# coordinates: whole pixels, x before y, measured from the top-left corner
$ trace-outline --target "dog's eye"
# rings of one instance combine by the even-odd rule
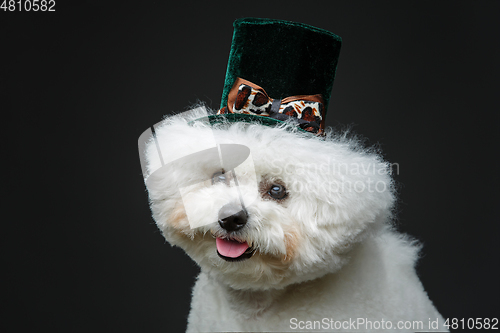
[[[287,193],[285,187],[279,184],[273,184],[270,189],[268,193],[272,198],[277,199],[283,199],[286,195]]]
[[[216,172],[212,177],[212,184],[222,183],[229,184],[228,177],[225,173],[221,172]]]

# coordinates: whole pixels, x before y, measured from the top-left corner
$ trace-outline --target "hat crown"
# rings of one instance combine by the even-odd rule
[[[221,108],[226,106],[229,92],[238,77],[255,83],[264,88],[271,98],[281,99],[288,96],[322,94],[325,103],[324,107],[327,109],[335,76],[342,38],[328,31],[304,24],[280,20],[253,18],[235,20],[233,37],[222,98]]]

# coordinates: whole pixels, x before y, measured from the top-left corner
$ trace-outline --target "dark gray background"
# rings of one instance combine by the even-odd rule
[[[67,2],[57,1],[55,13],[0,13],[1,54],[0,75],[3,162],[1,251],[2,255],[2,304],[0,326],[14,330],[82,332],[183,332],[190,303],[190,291],[197,268],[183,252],[166,244],[151,219],[137,151],[137,140],[142,131],[172,111],[182,111],[200,99],[215,108],[219,105],[232,35],[232,20],[248,16],[279,18],[306,23],[332,31],[344,39],[326,124],[337,127],[354,123],[354,130],[368,138],[368,144],[380,144],[389,162],[398,163],[401,200],[398,210],[398,228],[424,242],[418,273],[433,302],[445,318],[499,317],[499,299],[498,128],[499,1],[409,1],[199,2],[116,2],[78,1],[66,8]]]

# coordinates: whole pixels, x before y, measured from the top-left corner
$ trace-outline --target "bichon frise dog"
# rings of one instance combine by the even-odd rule
[[[196,120],[205,114],[194,111],[188,116],[181,115],[168,117],[155,128],[155,136],[146,146],[147,174],[160,169],[147,180],[151,208],[155,221],[170,244],[181,247],[201,268],[192,295],[192,305],[188,320],[187,332],[360,331],[394,331],[405,332],[443,330],[443,319],[433,306],[415,272],[419,246],[407,237],[395,231],[391,223],[395,194],[390,165],[373,149],[364,148],[355,137],[327,130],[324,137],[310,135],[286,123],[272,128],[258,123],[224,122],[213,124]]]

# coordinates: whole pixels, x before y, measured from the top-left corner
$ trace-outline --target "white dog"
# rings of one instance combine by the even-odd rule
[[[188,332],[266,331],[388,331],[411,332],[443,329],[443,319],[433,306],[415,272],[419,247],[410,239],[396,232],[391,225],[395,196],[390,167],[374,149],[366,149],[354,138],[328,131],[325,138],[314,137],[291,126],[269,127],[254,123],[223,123],[210,126],[203,122],[191,122],[202,115],[196,114],[189,117],[170,116],[156,130],[156,138],[148,143],[146,156],[149,173],[170,162],[172,167],[164,169],[147,182],[153,216],[166,239],[173,245],[181,247],[201,268],[192,296],[192,306],[188,321]],[[222,158],[226,149],[226,161],[210,158],[209,148],[217,149]],[[157,153],[158,146],[163,148],[161,159]],[[229,160],[241,152],[234,162]]]

